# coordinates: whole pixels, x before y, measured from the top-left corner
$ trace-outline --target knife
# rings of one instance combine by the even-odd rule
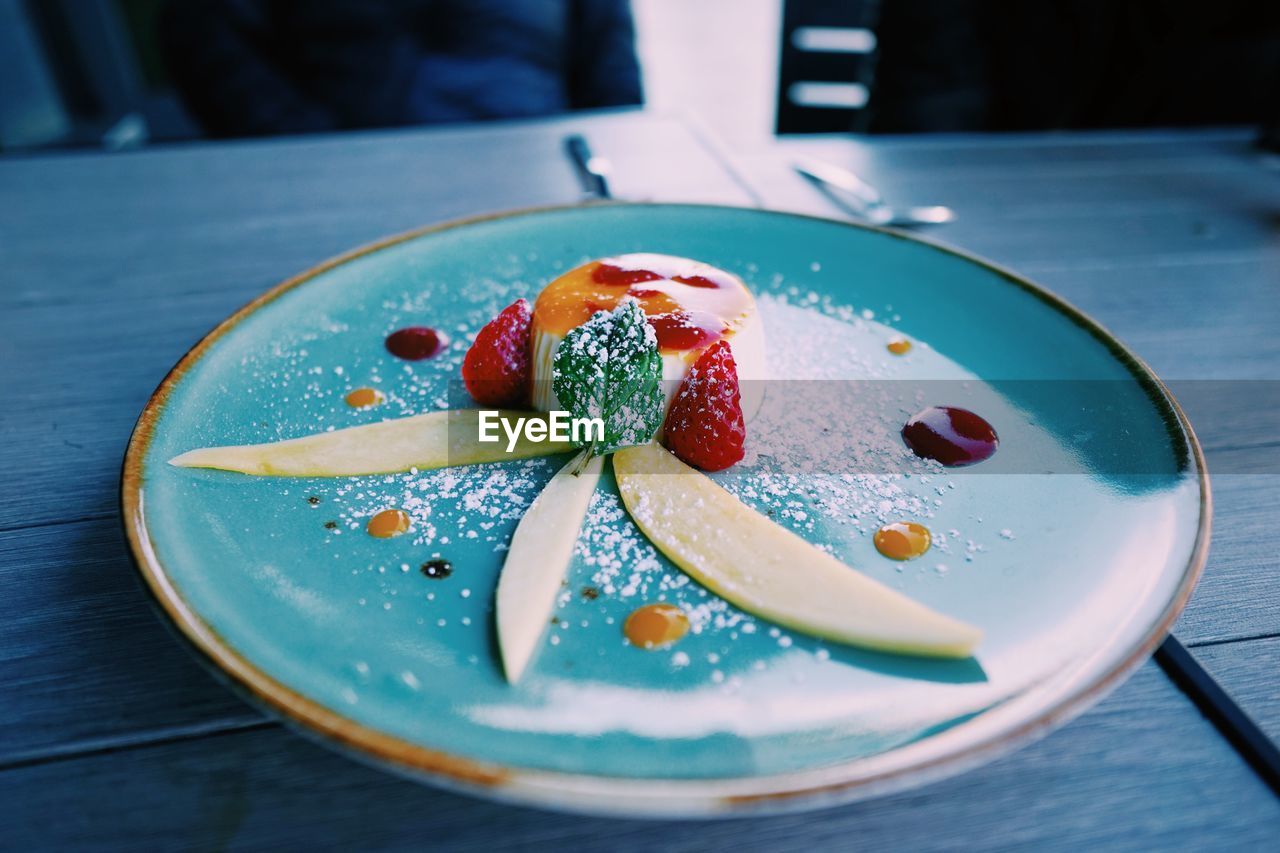
[[[566,137],[564,141],[566,152],[576,168],[585,194],[596,199],[611,199],[612,195],[608,183],[608,175],[611,170],[611,163],[605,158],[594,155],[586,138],[579,134],[573,134]]]

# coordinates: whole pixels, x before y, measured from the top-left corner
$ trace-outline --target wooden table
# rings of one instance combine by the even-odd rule
[[[191,146],[114,155],[69,154],[0,161],[0,472],[0,690],[0,844],[6,847],[316,847],[484,849],[543,844],[609,848],[738,849],[1083,847],[1202,849],[1269,846],[1280,834],[1280,802],[1161,671],[1151,663],[1093,710],[1030,748],[960,777],[900,795],[813,814],[719,822],[665,823],[578,818],[482,802],[406,782],[316,746],[235,698],[182,650],[148,608],[116,528],[117,469],[132,422],[165,370],[212,325],[258,292],[319,260],[384,234],[469,213],[578,199],[578,185],[559,148],[564,132],[580,130],[615,163],[619,196],[766,205],[834,215],[830,203],[786,167],[797,152],[853,166],[895,199],[952,204],[961,218],[936,236],[1017,268],[1051,287],[1111,328],[1169,380],[1195,380],[1191,416],[1209,450],[1218,509],[1211,562],[1176,633],[1273,736],[1280,736],[1280,475],[1274,431],[1225,415],[1238,388],[1268,389],[1280,375],[1280,175],[1250,150],[1243,131],[797,141],[729,154],[682,121],[642,114],[614,114],[499,126]]]

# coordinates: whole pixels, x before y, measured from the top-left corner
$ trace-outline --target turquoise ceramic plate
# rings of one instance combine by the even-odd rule
[[[575,810],[670,816],[807,807],[914,785],[973,765],[1047,731],[1097,699],[1145,658],[1168,629],[1194,584],[1208,546],[1209,494],[1198,446],[1180,410],[1148,369],[1096,324],[1042,289],[976,259],[898,234],[794,215],[710,206],[621,205],[536,210],[430,228],[359,250],[285,283],[228,319],[177,365],[144,411],[129,448],[123,484],[124,516],[139,568],[166,614],[197,649],[248,693],[291,722],[401,771],[491,796]],[[197,446],[268,441],[445,407],[469,336],[504,305],[587,258],[636,251],[692,256],[740,274],[757,293],[777,375],[750,430],[751,462],[717,477],[744,499],[871,576],[987,632],[975,660],[934,662],[830,646],[745,616],[695,585],[654,552],[620,509],[611,481],[598,494],[544,648],[517,687],[505,684],[496,659],[491,604],[504,549],[522,509],[560,463],[554,459],[436,472],[334,479],[274,479],[170,467],[166,460]],[[902,450],[896,430],[913,411],[931,403],[961,405],[984,414],[1002,436],[994,459],[964,471],[933,468]],[[679,603],[697,629],[673,648],[652,653],[624,644],[619,625],[635,607],[658,599]],[[894,563],[875,553],[871,534],[885,520],[923,521],[935,534],[934,550],[912,562]],[[453,338],[446,354],[425,362],[398,362],[383,349],[383,336],[404,325],[433,325]],[[364,535],[364,519],[392,504],[412,512],[413,533],[384,541]],[[353,411],[342,396],[358,385],[382,389],[386,405]],[[436,556],[453,562],[449,578],[432,580],[418,568]],[[906,357],[887,353],[886,342],[899,334],[915,344]]]

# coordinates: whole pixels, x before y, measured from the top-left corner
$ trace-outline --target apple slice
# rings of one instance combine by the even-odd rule
[[[510,684],[517,682],[540,644],[562,584],[586,512],[602,471],[604,456],[592,457],[576,474],[580,461],[576,456],[554,476],[525,512],[516,529],[500,575],[496,597],[496,616],[499,645],[505,673]]]
[[[498,428],[499,442],[479,442],[479,410],[463,409],[435,412],[322,433],[274,443],[203,448],[186,452],[170,460],[170,464],[182,467],[213,468],[261,476],[297,476],[320,477],[392,473],[417,468],[422,470],[512,460],[552,454],[572,449],[568,442],[534,442],[527,439],[522,429],[516,445],[508,452],[505,430]],[[501,410],[501,420],[521,418],[546,421],[546,414]]]
[[[622,449],[613,454],[615,474],[624,504],[641,530],[667,556],[694,579],[742,609],[792,629],[832,641],[884,651],[945,658],[967,658],[982,637],[979,629],[932,610],[854,570],[747,506],[712,481],[656,444]]]

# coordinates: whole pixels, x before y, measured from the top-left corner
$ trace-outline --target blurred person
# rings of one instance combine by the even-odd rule
[[[170,0],[159,20],[159,36],[169,70],[186,105],[208,135],[222,137],[303,133],[332,130],[544,116],[576,109],[640,104],[643,96],[634,45],[634,27],[628,0]]]

